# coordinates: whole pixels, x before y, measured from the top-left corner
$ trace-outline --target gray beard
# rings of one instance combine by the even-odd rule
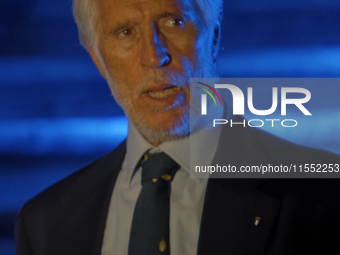
[[[200,94],[195,93],[196,89],[190,89],[190,93],[191,101],[190,106],[186,105],[182,115],[177,121],[173,127],[168,130],[163,130],[155,128],[150,128],[148,124],[145,120],[142,115],[135,115],[134,117],[130,115],[129,110],[133,109],[131,102],[128,98],[119,95],[116,90],[119,85],[117,81],[112,76],[107,73],[107,77],[112,77],[108,80],[112,93],[112,94],[116,101],[122,108],[127,116],[144,138],[154,145],[158,145],[164,142],[183,138],[188,136],[193,132],[197,131],[196,124],[199,120],[197,119],[200,111]],[[205,59],[203,67],[203,63],[198,64],[196,70],[184,75],[188,77],[197,78],[210,77],[217,77],[214,71],[214,63],[208,63]],[[163,72],[161,76],[155,79],[165,79],[172,84],[186,84],[190,79],[186,78],[183,74],[170,72]],[[192,116],[196,116],[190,118],[190,110],[194,113]],[[205,67],[209,65],[209,68]]]

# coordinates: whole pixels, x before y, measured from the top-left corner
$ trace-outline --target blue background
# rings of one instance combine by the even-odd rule
[[[101,77],[85,51],[79,46],[76,27],[72,19],[71,0],[0,0],[0,246],[0,255],[14,254],[13,227],[16,214],[24,202],[51,184],[113,149],[126,135],[127,123],[120,108],[116,105],[105,82]],[[262,0],[225,0],[225,7],[220,57],[218,61],[221,76],[229,77],[340,77],[340,0],[280,0],[276,1]],[[339,118],[332,133],[336,134],[340,125]],[[316,126],[321,130],[327,126],[327,115],[325,115],[324,126]],[[320,147],[327,147],[323,138],[319,139]],[[337,113],[339,109],[331,105],[329,110]]]

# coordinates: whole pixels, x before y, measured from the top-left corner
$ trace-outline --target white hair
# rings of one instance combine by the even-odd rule
[[[89,44],[89,46],[94,46],[96,41],[96,28],[97,24],[98,14],[97,4],[95,0],[73,0],[73,13],[76,24],[77,24],[80,41],[83,45],[85,38]]]
[[[98,9],[97,5],[96,0],[73,0],[73,13],[75,21],[77,25],[80,39],[80,41],[83,45],[83,39],[86,39],[90,46],[94,46],[96,43],[96,29],[98,17]],[[213,24],[220,21],[222,17],[223,7],[223,0],[194,0],[194,4],[196,4],[200,11],[202,15],[208,24]]]

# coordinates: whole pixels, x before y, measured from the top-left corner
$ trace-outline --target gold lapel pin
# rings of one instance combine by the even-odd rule
[[[261,217],[255,217],[254,221],[254,225],[257,226],[259,225],[261,221]]]

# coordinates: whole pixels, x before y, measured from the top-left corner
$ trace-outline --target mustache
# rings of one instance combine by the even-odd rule
[[[142,93],[150,88],[152,85],[161,83],[165,83],[180,87],[184,87],[185,86],[189,83],[190,79],[188,75],[184,73],[184,74],[178,71],[174,71],[166,69],[158,69],[151,73],[144,76],[136,87],[136,92],[138,93]]]

